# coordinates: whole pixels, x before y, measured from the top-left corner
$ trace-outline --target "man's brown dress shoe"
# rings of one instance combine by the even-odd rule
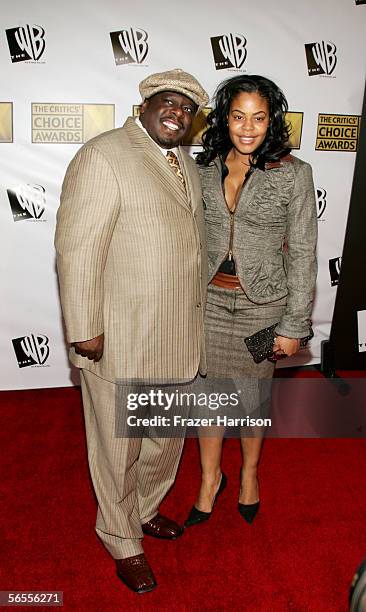
[[[159,538],[166,539],[175,539],[180,536],[183,532],[183,528],[174,521],[168,518],[163,516],[158,513],[158,514],[149,521],[141,526],[144,534]]]
[[[144,554],[143,553],[123,559],[116,560],[117,574],[118,576],[128,588],[137,593],[143,593],[151,591],[157,586],[156,580]]]

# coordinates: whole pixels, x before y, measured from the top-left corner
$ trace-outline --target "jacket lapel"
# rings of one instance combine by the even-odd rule
[[[154,143],[135,122],[133,118],[129,117],[125,124],[131,142],[132,148],[141,154],[146,170],[158,180],[162,188],[168,191],[175,198],[178,203],[188,209],[187,195],[183,186],[178,177],[171,168],[161,152]],[[185,178],[186,180],[186,173],[184,173]]]
[[[195,189],[193,181],[192,172],[190,171],[189,164],[187,160],[188,154],[180,146],[178,149],[178,158],[184,178],[185,184],[186,200],[189,206],[193,211],[197,206],[198,201],[197,196],[197,189]],[[199,202],[201,205],[201,201],[199,198]],[[197,178],[198,182],[199,180],[198,176]]]

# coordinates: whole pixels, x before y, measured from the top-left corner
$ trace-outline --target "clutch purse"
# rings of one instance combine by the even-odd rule
[[[246,345],[253,358],[254,362],[258,364],[267,359],[273,362],[286,357],[286,355],[275,355],[273,351],[273,346],[276,335],[275,330],[277,323],[259,331],[252,335],[244,339]],[[307,343],[314,335],[312,328],[310,328],[310,335],[300,339],[300,348],[306,347]]]

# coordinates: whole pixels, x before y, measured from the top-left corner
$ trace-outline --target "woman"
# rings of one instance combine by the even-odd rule
[[[284,95],[275,83],[261,76],[240,75],[223,82],[216,92],[214,109],[208,117],[208,129],[203,137],[204,149],[197,157],[201,175],[207,228],[209,279],[206,319],[208,378],[241,380],[243,384],[242,392],[248,413],[253,414],[263,403],[266,386],[273,374],[274,364],[267,359],[256,365],[243,342],[245,338],[277,322],[273,350],[275,358],[294,355],[300,349],[300,339],[308,336],[316,272],[315,252],[317,231],[316,210],[311,168],[308,164],[290,155],[289,136],[285,115],[288,108]],[[226,479],[220,468],[223,432],[218,429],[201,432],[199,440],[202,471],[202,481],[197,500],[185,524],[187,528],[210,518],[217,496],[225,489]],[[257,472],[263,436],[257,432],[241,437],[243,464],[240,474],[239,512],[248,523],[252,522],[259,508],[259,494]]]

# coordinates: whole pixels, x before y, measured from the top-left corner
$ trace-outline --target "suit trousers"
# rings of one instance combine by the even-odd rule
[[[137,555],[143,552],[141,541],[143,537],[141,526],[156,515],[162,500],[174,482],[184,442],[184,437],[149,438],[127,437],[116,437],[115,428],[116,404],[116,384],[101,378],[84,368],[81,372],[81,381],[90,473],[98,503],[96,526],[96,532],[111,555],[116,559]]]

